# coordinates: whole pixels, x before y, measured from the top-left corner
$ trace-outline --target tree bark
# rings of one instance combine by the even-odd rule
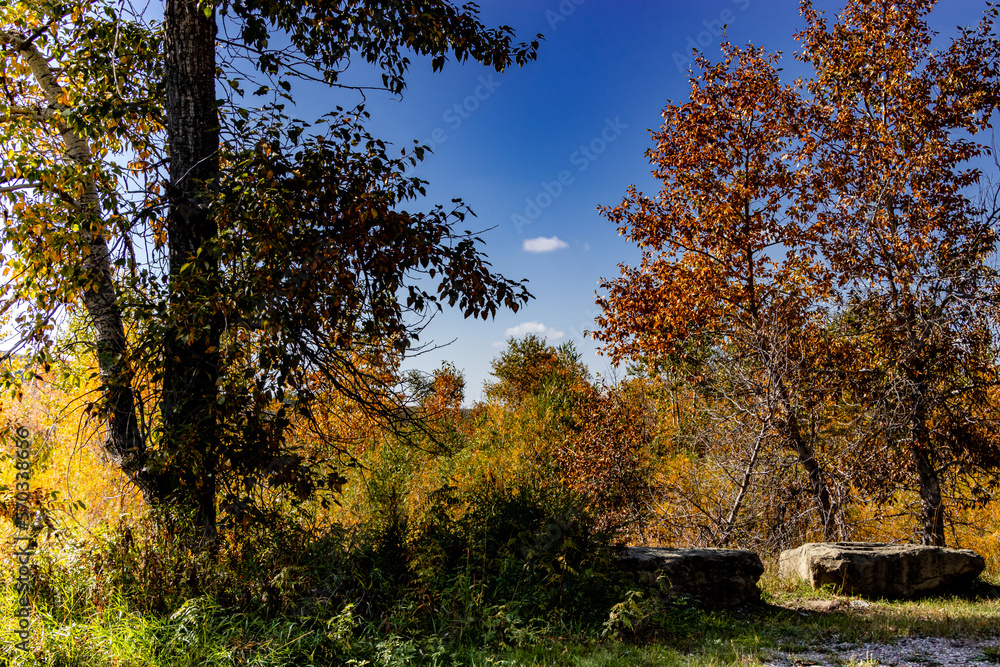
[[[945,546],[944,511],[939,475],[925,449],[914,445],[911,450],[918,477],[921,504],[922,544],[933,546]]]
[[[92,175],[84,178],[84,192],[72,202],[76,208],[80,229],[79,238],[86,284],[82,285],[82,299],[95,333],[96,352],[107,416],[104,450],[112,461],[142,493],[147,502],[154,502],[159,494],[158,482],[154,474],[145,468],[147,457],[144,435],[139,425],[133,388],[133,373],[128,362],[128,350],[117,292],[113,280],[108,244],[101,230],[102,215],[97,187]],[[65,161],[85,169],[92,167],[92,152],[88,141],[64,124],[58,114],[68,109],[61,101],[63,91],[44,56],[24,36],[7,31],[0,31],[0,42],[10,45],[23,57],[48,104],[48,109],[38,109],[33,115],[38,121],[55,123],[63,144]]]
[[[931,335],[919,316],[913,295],[916,290],[907,282],[900,291],[905,297],[900,309],[905,314],[903,335],[905,355],[904,370],[908,392],[909,426],[909,449],[917,476],[918,490],[921,500],[920,520],[922,544],[930,546],[945,546],[944,511],[940,477],[931,457],[932,444],[928,430],[930,414],[930,406],[933,402],[932,388],[927,376],[930,364],[924,356]]]
[[[932,546],[945,546],[944,515],[944,508],[939,474],[933,463],[930,453],[927,430],[927,411],[925,405],[926,384],[920,380],[921,369],[918,364],[917,369],[910,369],[909,380],[914,388],[915,398],[910,419],[910,436],[909,449],[917,475],[918,491],[921,501],[920,519],[922,544]]]
[[[791,448],[795,450],[799,462],[806,472],[815,498],[819,506],[824,538],[828,542],[833,535],[833,509],[828,488],[823,478],[822,470],[815,458],[813,448],[802,435],[796,411],[790,400],[787,389],[782,378],[775,374],[772,380],[775,384],[785,417],[783,425],[784,435]]]
[[[197,0],[166,0],[164,12],[164,60],[170,184],[168,190],[169,209],[167,218],[170,282],[169,320],[164,342],[164,372],[162,410],[165,443],[171,453],[169,474],[177,496],[193,505],[197,522],[203,526],[205,536],[214,537],[216,520],[215,496],[218,453],[217,390],[220,323],[214,305],[219,285],[218,261],[212,247],[218,231],[210,210],[219,172],[219,123],[215,91],[215,21]]]

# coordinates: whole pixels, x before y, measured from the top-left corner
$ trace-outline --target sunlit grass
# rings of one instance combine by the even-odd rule
[[[53,665],[163,667],[206,665],[447,665],[570,665],[610,667],[640,665],[760,665],[779,651],[794,654],[828,650],[831,644],[884,643],[911,636],[934,636],[973,639],[995,638],[1000,624],[1000,599],[950,595],[910,601],[863,601],[766,580],[764,606],[727,613],[686,608],[667,610],[644,636],[625,641],[602,635],[597,629],[551,625],[540,619],[525,626],[525,631],[487,646],[461,641],[445,632],[438,635],[414,628],[411,635],[403,625],[387,633],[377,620],[357,618],[347,609],[326,608],[312,615],[277,615],[224,611],[207,598],[193,599],[165,614],[135,613],[121,596],[111,596],[100,607],[65,592],[54,606],[34,608],[29,653],[16,650],[13,632],[0,633],[0,652],[13,667],[37,667]],[[17,602],[9,585],[0,595],[0,612],[11,620]],[[832,611],[813,611],[803,603],[814,600],[846,602]],[[984,648],[984,659],[1000,662],[1000,644]],[[865,665],[863,658],[846,664]]]

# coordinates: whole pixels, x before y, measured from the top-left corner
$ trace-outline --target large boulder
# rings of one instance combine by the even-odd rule
[[[754,552],[741,550],[702,548],[677,549],[673,548],[627,547],[619,562],[621,567],[635,576],[638,584],[656,589],[662,596],[670,598],[682,597],[693,598],[710,607],[729,607],[761,600],[757,581],[764,571],[760,557]]]
[[[779,559],[779,573],[784,578],[800,578],[815,588],[831,583],[847,594],[873,598],[904,598],[939,593],[971,583],[985,568],[985,559],[973,551],[907,544],[844,543],[807,543],[796,549],[781,552]]]

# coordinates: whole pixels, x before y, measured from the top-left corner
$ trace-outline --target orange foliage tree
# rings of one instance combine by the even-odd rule
[[[806,87],[781,85],[774,58],[753,47],[742,50],[723,43],[724,62],[714,65],[699,57],[688,104],[668,106],[650,158],[663,185],[659,197],[647,198],[633,188],[621,206],[604,211],[645,252],[640,268],[622,267],[622,276],[606,282],[598,335],[615,360],[638,356],[687,373],[795,451],[809,478],[828,536],[835,508],[824,475],[814,457],[817,427],[823,428],[822,402],[843,399],[839,414],[865,417],[846,438],[855,444],[847,459],[857,464],[850,474],[886,501],[912,480],[920,499],[920,537],[925,544],[944,544],[945,486],[973,488],[983,501],[989,489],[968,480],[984,472],[995,481],[1000,449],[995,436],[995,350],[997,275],[987,264],[996,247],[997,199],[977,205],[972,192],[981,182],[980,161],[989,149],[974,138],[989,126],[1000,96],[993,21],[1000,11],[991,5],[979,27],[964,30],[937,53],[926,20],[934,0],[850,2],[832,25],[806,0],[800,6],[808,26],[796,36],[804,48],[798,58],[816,71]],[[733,515],[751,482],[755,448],[738,487]],[[816,419],[807,433],[800,421],[809,413]]]
[[[969,193],[982,179],[976,161],[989,151],[974,135],[988,128],[998,100],[997,40],[991,29],[998,10],[991,6],[979,27],[965,30],[942,49],[932,50],[933,33],[926,22],[935,0],[850,1],[831,27],[808,0],[800,5],[808,27],[796,36],[804,48],[798,57],[816,70],[808,86],[815,108],[807,152],[824,194],[816,219],[823,232],[823,252],[844,302],[844,322],[863,370],[853,377],[854,397],[866,407],[873,418],[866,437],[881,453],[882,475],[891,477],[902,466],[914,473],[920,498],[921,537],[924,544],[944,544],[943,474],[996,468],[1000,461],[990,389],[996,382],[995,347],[997,279],[987,260],[995,252],[997,203],[985,210]]]
[[[589,385],[577,394],[573,409],[578,422],[578,428],[566,431],[562,441],[553,449],[556,469],[568,486],[583,497],[596,519],[596,527],[610,531],[618,537],[644,537],[646,533],[643,520],[651,497],[649,480],[651,471],[649,451],[653,433],[653,412],[641,383],[628,383],[615,387]]]
[[[622,275],[601,285],[608,293],[597,300],[603,311],[595,334],[615,361],[641,356],[660,368],[686,366],[693,377],[705,378],[718,391],[726,374],[733,403],[768,436],[758,442],[790,448],[805,471],[825,533],[831,531],[834,509],[824,473],[814,455],[813,436],[799,423],[810,399],[810,381],[802,362],[817,331],[824,301],[830,297],[832,286],[826,270],[813,251],[821,233],[810,220],[812,209],[807,174],[793,157],[803,144],[806,109],[795,87],[780,83],[776,57],[754,47],[742,49],[723,43],[724,61],[715,65],[700,57],[695,61],[700,72],[692,76],[690,102],[665,107],[663,127],[652,136],[656,146],[647,153],[663,188],[651,198],[631,187],[623,203],[602,212],[644,251],[640,267],[620,266]],[[754,474],[755,453],[750,458],[732,513],[731,524]]]

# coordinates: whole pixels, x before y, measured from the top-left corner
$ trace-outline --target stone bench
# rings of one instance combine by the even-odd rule
[[[619,562],[620,567],[634,576],[640,586],[652,588],[665,598],[683,597],[696,599],[707,607],[730,607],[742,604],[759,602],[761,593],[756,583],[765,570],[760,558],[756,553],[750,551],[727,549],[695,548],[683,549],[648,547],[627,547]]]
[[[831,583],[846,594],[872,598],[905,598],[940,593],[970,584],[985,568],[985,559],[973,551],[907,544],[893,544],[841,542],[837,543],[807,543],[796,549],[781,552],[779,559],[779,573],[784,578],[800,578],[816,589]]]

